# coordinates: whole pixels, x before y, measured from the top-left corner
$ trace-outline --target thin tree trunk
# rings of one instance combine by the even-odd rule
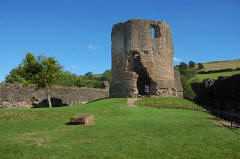
[[[49,90],[49,88],[47,88],[47,98],[49,107],[52,108],[51,100]]]

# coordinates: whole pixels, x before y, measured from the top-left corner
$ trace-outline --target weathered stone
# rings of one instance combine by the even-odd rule
[[[0,109],[23,108],[40,107],[44,107],[48,106],[48,104],[46,98],[46,94],[45,90],[41,89],[37,90],[35,86],[34,85],[30,85],[27,87],[23,87],[22,85],[12,84],[0,84]],[[54,86],[50,93],[53,106],[61,106],[72,105],[83,104],[99,99],[108,97],[108,92],[109,92],[108,88],[105,89],[87,88],[56,86]]]
[[[71,119],[71,123],[74,125],[79,125],[77,124],[81,125],[79,124],[84,125],[90,125],[94,124],[94,115],[90,114],[80,114],[72,118]]]
[[[211,87],[215,82],[217,80],[213,79],[208,79],[210,78],[204,80],[204,81],[206,89],[207,88]]]
[[[150,87],[150,91],[151,95],[181,97],[183,96],[179,73],[173,69],[173,54],[174,48],[172,42],[172,37],[170,28],[166,22],[158,22],[150,20],[138,19],[133,19],[126,22],[122,22],[114,25],[112,29],[112,81],[110,88],[110,97],[135,97],[139,95],[145,95],[145,87],[146,85]],[[154,30],[154,37],[152,37],[152,30]]]

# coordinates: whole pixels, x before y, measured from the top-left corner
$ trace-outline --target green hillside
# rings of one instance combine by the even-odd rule
[[[208,71],[212,70],[212,71],[216,70],[229,69],[229,68],[234,70],[235,71],[224,72],[212,73],[200,74],[196,74],[195,78],[194,79],[196,82],[196,78],[198,82],[200,82],[204,79],[210,78],[212,79],[216,79],[220,76],[231,76],[235,74],[239,74],[240,72],[240,70],[235,70],[233,69],[240,68],[240,59],[236,59],[236,60],[217,61],[203,63],[204,67],[204,69],[200,70],[196,70],[199,72],[204,71]]]
[[[237,60],[232,60],[220,61],[216,61],[203,63],[204,67],[204,71],[213,70],[217,70],[229,68],[236,69],[238,67],[240,67],[240,59],[235,59]]]
[[[199,159],[236,159],[240,158],[240,131],[217,125],[208,119],[216,118],[204,112],[188,110],[164,109],[151,108],[129,107],[125,105],[126,99],[105,99],[83,105],[63,107],[59,108],[51,108],[11,110],[0,110],[0,153],[1,159],[31,159],[35,158],[40,159],[75,159],[79,158],[88,159],[104,159],[108,158],[123,159]],[[90,113],[94,114],[96,124],[89,126],[74,126],[64,125],[74,116],[80,113]]]
[[[203,81],[201,80],[209,78],[212,79],[216,79],[220,76],[231,76],[235,74],[239,74],[240,73],[240,69],[239,71],[225,72],[216,73],[202,74],[196,74],[196,77],[200,80],[198,81]]]

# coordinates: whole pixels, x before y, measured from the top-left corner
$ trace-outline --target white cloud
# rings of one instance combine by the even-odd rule
[[[80,67],[78,66],[74,65],[70,67],[73,69],[78,69]]]
[[[95,50],[97,49],[97,45],[90,44],[88,47],[88,49]]]
[[[181,61],[182,60],[176,57],[173,57],[173,61],[178,62],[179,62]]]

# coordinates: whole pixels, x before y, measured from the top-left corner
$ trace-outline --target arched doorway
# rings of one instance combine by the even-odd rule
[[[135,51],[133,53],[132,51],[133,65],[133,71],[137,73],[138,77],[137,82],[137,88],[140,96],[141,95],[146,95],[145,90],[145,86],[150,86],[152,82],[151,78],[150,78],[148,73],[146,69],[141,62],[141,57],[139,53],[140,52]]]

